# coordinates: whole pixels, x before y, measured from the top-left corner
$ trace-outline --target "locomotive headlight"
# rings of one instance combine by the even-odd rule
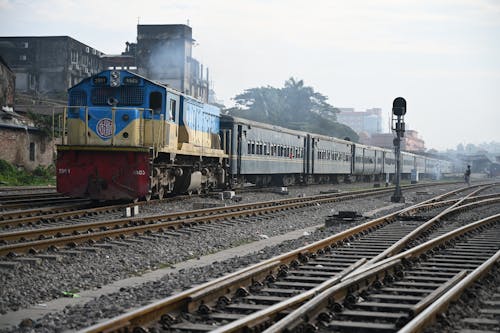
[[[110,86],[112,87],[116,87],[120,86],[120,73],[117,71],[111,71],[110,76]]]

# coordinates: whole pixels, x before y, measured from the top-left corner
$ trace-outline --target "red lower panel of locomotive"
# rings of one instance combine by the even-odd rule
[[[59,150],[57,162],[57,188],[58,192],[74,197],[90,198],[96,200],[132,200],[144,197],[149,192],[149,177],[150,173],[149,156],[148,152],[118,151]]]

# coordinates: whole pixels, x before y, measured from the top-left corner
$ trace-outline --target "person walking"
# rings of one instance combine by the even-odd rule
[[[465,184],[466,182],[469,187],[470,185],[470,178],[471,172],[470,165],[467,165],[467,168],[464,174]]]

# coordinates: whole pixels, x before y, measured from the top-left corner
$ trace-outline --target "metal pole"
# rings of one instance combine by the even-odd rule
[[[400,147],[401,139],[399,130],[396,130],[397,136],[394,141],[395,147],[396,170],[395,175],[395,190],[393,195],[391,198],[391,202],[400,202],[404,203],[404,198],[402,195],[400,183],[401,177],[401,151]],[[396,128],[401,128],[401,118],[402,117],[398,116],[397,124]]]
[[[404,135],[405,129],[404,119],[403,117],[406,112],[406,100],[401,97],[397,97],[393,102],[393,107],[392,114],[393,112],[392,122],[396,121],[395,125],[393,129],[396,133],[396,138],[394,138],[396,170],[395,171],[395,190],[393,195],[391,198],[391,202],[405,203],[405,200],[403,196],[400,185],[401,177],[401,139]],[[396,119],[393,117],[396,116]]]

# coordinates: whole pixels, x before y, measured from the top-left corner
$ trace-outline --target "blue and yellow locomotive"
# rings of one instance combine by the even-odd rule
[[[224,184],[227,178],[223,160],[228,157],[221,148],[219,133],[220,110],[181,93],[161,83],[152,81],[126,70],[107,70],[86,79],[69,89],[69,104],[64,118],[66,122],[63,126],[66,130],[62,144],[58,146],[57,167],[57,181],[58,191],[75,197],[87,197],[100,200],[152,198],[152,196],[161,197],[170,192],[183,193],[207,189],[217,184]]]

